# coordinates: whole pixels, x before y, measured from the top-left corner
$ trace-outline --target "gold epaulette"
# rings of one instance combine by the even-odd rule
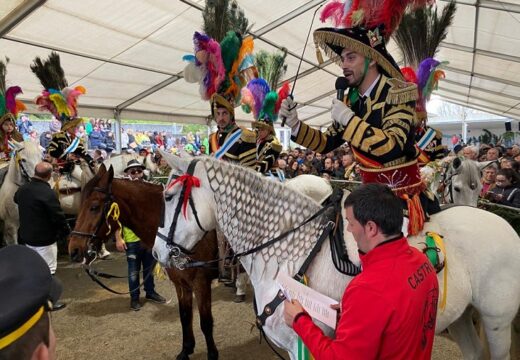
[[[243,142],[252,143],[256,143],[256,136],[255,132],[245,128],[242,128],[241,139]]]
[[[270,143],[273,150],[278,153],[282,153],[280,152],[284,149],[283,148],[281,144],[276,137]]]
[[[417,85],[412,83],[393,78],[387,80],[390,87],[387,98],[387,102],[394,105],[406,103],[412,101],[416,101],[418,98],[418,92]]]

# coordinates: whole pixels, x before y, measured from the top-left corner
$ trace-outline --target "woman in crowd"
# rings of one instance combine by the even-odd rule
[[[513,207],[520,208],[520,191],[519,187],[520,181],[520,176],[512,169],[505,168],[498,171],[496,178],[496,187],[488,192],[486,196],[490,201],[500,204]]]

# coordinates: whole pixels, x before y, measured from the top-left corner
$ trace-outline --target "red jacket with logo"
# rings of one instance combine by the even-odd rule
[[[341,316],[337,326],[334,339],[325,336],[307,314],[297,317],[293,325],[294,330],[302,339],[316,360],[349,359],[430,359],[434,337],[439,290],[435,270],[426,257],[418,250],[409,246],[406,238],[399,238],[381,244],[366,254],[361,256],[363,271],[349,283],[343,296]]]

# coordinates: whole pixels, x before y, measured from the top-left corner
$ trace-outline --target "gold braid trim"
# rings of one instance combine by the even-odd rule
[[[418,97],[417,85],[412,83],[408,83],[399,79],[392,78],[392,79],[387,80],[391,87],[390,88],[386,100],[389,103],[395,105],[402,104],[413,101],[416,101]]]
[[[340,66],[342,66],[342,62],[341,57],[330,48],[328,44],[350,49],[376,61],[391,77],[401,80],[405,80],[400,71],[393,66],[383,55],[371,47],[357,40],[341,34],[324,31],[314,31],[314,38],[315,44],[322,48],[329,57]]]

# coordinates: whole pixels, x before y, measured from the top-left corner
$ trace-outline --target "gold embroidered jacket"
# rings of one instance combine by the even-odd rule
[[[53,135],[50,143],[47,149],[48,154],[54,158],[61,160],[66,160],[64,154],[65,150],[70,146],[73,140],[66,132],[58,132]],[[76,149],[72,153],[84,159],[88,163],[92,163],[92,157],[88,154],[84,145],[81,140]]]
[[[215,132],[210,135],[210,153],[213,154],[217,151],[233,133],[242,129],[242,133],[239,140],[233,144],[229,150],[224,155],[221,159],[232,162],[237,163],[243,166],[254,168],[256,164],[256,134],[252,131],[235,125],[229,132],[221,132],[219,131]]]
[[[261,173],[265,173],[275,166],[277,160],[282,150],[282,146],[279,142],[274,136],[262,143],[257,145],[257,149],[256,153],[257,159],[255,169]]]
[[[347,142],[353,150],[357,162],[366,167],[388,167],[402,164],[417,158],[418,150],[415,146],[415,98],[417,93],[415,85],[407,83],[381,75],[380,79],[373,89],[370,95],[363,101],[359,100],[352,107],[355,115],[344,128],[341,124],[334,123],[323,133],[301,122],[297,136],[292,137],[293,141],[305,147],[321,153],[327,153]]]

